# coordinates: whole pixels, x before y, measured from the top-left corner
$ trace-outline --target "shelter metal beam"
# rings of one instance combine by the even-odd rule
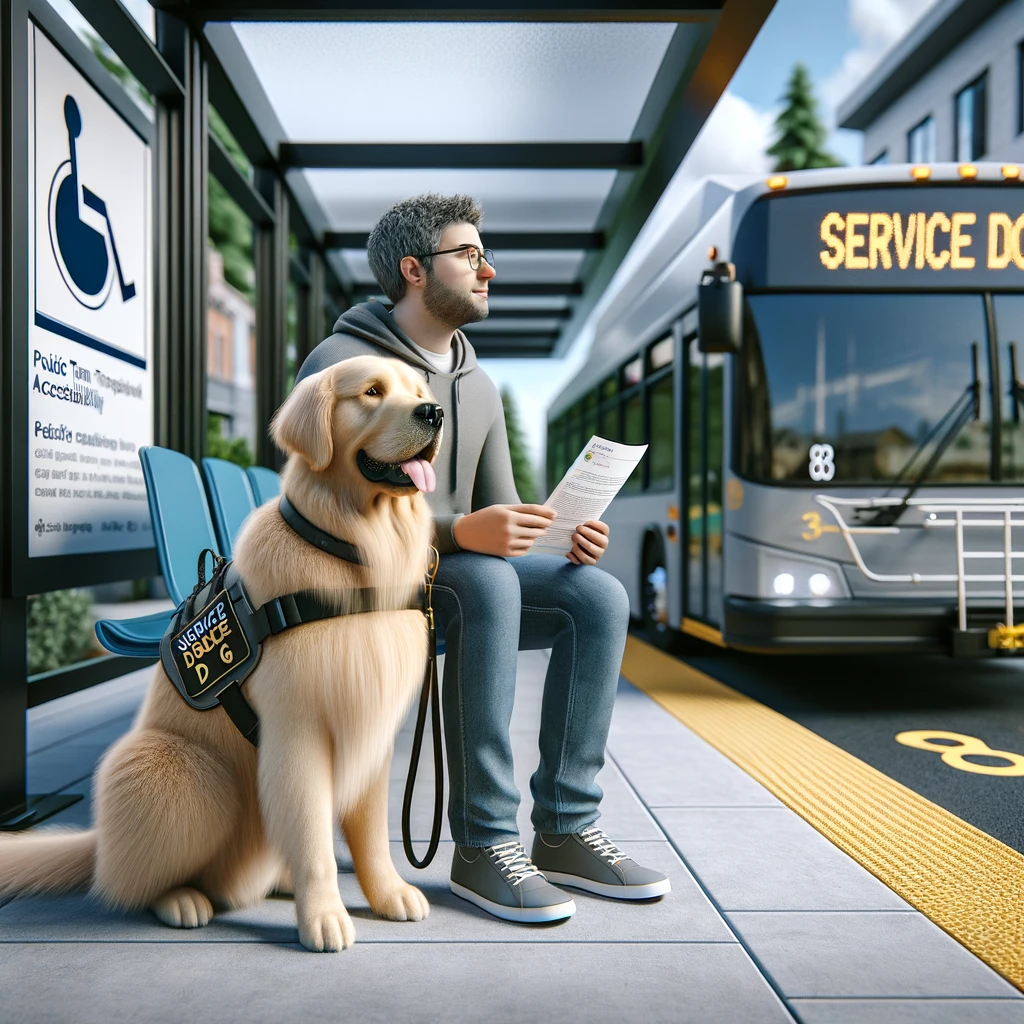
[[[494,279],[489,285],[491,297],[577,297],[583,295],[583,286],[580,281],[563,283],[547,282],[524,283],[520,282],[502,283]],[[382,294],[380,287],[376,282],[362,282],[354,285],[353,292],[355,296],[376,296]]]
[[[282,143],[279,148],[280,165],[287,169],[479,169],[636,170],[643,165],[643,147],[640,141],[625,142],[483,143]]]
[[[256,170],[256,184],[275,212],[274,222],[255,230],[256,312],[256,459],[258,464],[278,470],[281,465],[281,458],[269,435],[269,426],[273,415],[286,396],[287,302],[287,286],[289,274],[289,206],[282,179],[271,170]]]
[[[529,334],[525,335],[488,333],[479,332],[471,334],[467,331],[467,335],[479,358],[502,358],[513,357],[536,358],[550,355],[557,335]]]
[[[209,145],[209,169],[232,199],[252,222],[256,228],[272,224],[274,219],[274,213],[253,185],[243,174],[217,137],[211,133]]]
[[[638,6],[630,7],[617,0],[563,0],[549,4],[536,0],[497,0],[482,6],[475,0],[450,0],[442,6],[434,6],[422,0],[391,0],[377,8],[363,0],[310,0],[291,6],[284,5],[281,0],[206,0],[188,5],[192,17],[202,23],[213,21],[456,21],[501,22],[514,21],[583,22],[602,21],[700,21],[714,15],[722,8],[724,0],[693,0],[686,4],[664,0],[646,0]],[[178,7],[188,0],[152,0],[154,7]]]
[[[578,250],[597,250],[604,247],[605,240],[602,232],[495,232],[485,231],[484,243],[495,250],[518,251]],[[360,250],[366,248],[368,232],[326,232],[323,242],[325,249],[341,249]]]
[[[156,99],[180,100],[185,92],[181,78],[166,61],[162,53],[124,6],[117,0],[72,0],[75,6],[107,44],[112,47],[123,64]]]
[[[552,309],[536,308],[507,308],[491,309],[487,318],[486,322],[490,323],[499,320],[560,320],[569,318],[572,314],[572,308],[567,306]]]
[[[185,23],[160,10],[156,16],[158,48],[184,86],[183,98],[157,99],[155,159],[156,164],[155,233],[160,256],[156,263],[156,313],[155,339],[156,443],[183,453],[198,461],[205,452],[206,424],[206,378],[208,175],[207,65],[198,39]]]

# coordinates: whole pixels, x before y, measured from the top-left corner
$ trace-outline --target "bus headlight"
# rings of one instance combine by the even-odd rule
[[[795,579],[792,573],[784,572],[776,575],[773,581],[773,589],[775,593],[780,596],[789,596],[793,593],[795,586]]]
[[[832,588],[832,582],[830,578],[827,574],[819,572],[811,575],[809,579],[809,587],[813,595],[819,597],[827,595]]]
[[[808,600],[831,600],[851,597],[841,565],[837,563],[775,548],[757,545],[755,549],[757,553],[757,594],[761,597],[771,599]]]

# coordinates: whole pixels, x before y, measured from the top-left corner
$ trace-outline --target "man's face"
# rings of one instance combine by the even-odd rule
[[[495,275],[494,269],[482,259],[477,270],[472,270],[466,252],[456,252],[432,257],[426,264],[427,272],[423,295],[424,307],[440,324],[453,329],[482,320],[488,316],[488,283]],[[451,225],[443,232],[436,251],[472,245],[482,254],[483,246],[477,229],[469,224]]]

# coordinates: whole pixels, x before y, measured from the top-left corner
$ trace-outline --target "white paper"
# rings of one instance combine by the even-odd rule
[[[558,512],[557,518],[526,554],[566,554],[572,549],[572,535],[580,525],[590,520],[600,520],[609,505],[647,450],[648,445],[627,445],[593,435],[544,504]]]

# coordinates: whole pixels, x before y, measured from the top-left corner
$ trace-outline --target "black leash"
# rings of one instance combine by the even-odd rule
[[[442,821],[444,794],[444,773],[437,668],[436,635],[432,604],[432,586],[439,562],[439,553],[433,548],[434,560],[427,577],[424,594],[428,631],[428,661],[421,692],[402,809],[402,836],[404,849],[408,860],[417,869],[426,868],[431,862],[438,848]],[[428,707],[432,702],[431,721],[433,738],[434,782],[434,810],[431,834],[427,850],[422,860],[417,859],[412,845],[411,826],[411,808],[419,762]]]

